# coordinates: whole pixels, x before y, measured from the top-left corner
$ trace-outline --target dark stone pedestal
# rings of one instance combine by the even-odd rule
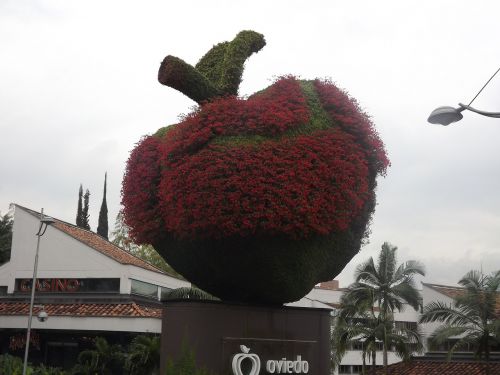
[[[264,307],[209,301],[183,301],[167,301],[163,313],[161,348],[161,373],[164,373],[167,359],[175,360],[180,357],[183,344],[195,353],[197,366],[206,368],[219,375],[250,375],[280,373],[306,373],[316,375],[330,375],[330,311],[326,309],[319,309],[288,307]]]

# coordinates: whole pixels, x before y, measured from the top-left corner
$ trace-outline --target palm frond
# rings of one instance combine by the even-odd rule
[[[436,301],[428,304],[424,307],[424,311],[419,320],[420,323],[439,322],[443,322],[452,325],[462,326],[467,325],[478,326],[478,323],[473,315],[471,318],[471,311],[463,307],[452,307],[452,306],[440,301]]]
[[[472,291],[481,290],[483,287],[484,281],[484,277],[481,271],[474,270],[470,270],[465,276],[460,279],[458,283],[465,288]]]
[[[194,287],[182,287],[180,288],[172,289],[162,296],[164,300],[183,299],[206,300],[217,300],[219,299],[206,292],[198,288]]]
[[[416,310],[418,310],[420,302],[420,292],[416,288],[412,282],[403,282],[394,286],[392,289],[392,293],[394,294],[395,298],[403,301],[411,306]]]
[[[397,259],[396,253],[397,247],[385,242],[382,246],[378,261],[378,270],[379,278],[386,284],[390,283],[393,278],[396,267]]]
[[[380,278],[372,256],[366,262],[362,263],[356,267],[355,274],[354,276],[357,283],[358,282],[363,281],[372,285],[378,285]]]
[[[425,277],[425,266],[421,262],[413,260],[409,260],[399,266],[395,273],[394,277],[395,281],[398,280],[402,280],[406,278],[411,277],[418,274]]]

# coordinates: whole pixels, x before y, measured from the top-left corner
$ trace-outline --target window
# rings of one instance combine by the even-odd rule
[[[361,374],[362,372],[362,365],[352,365],[352,374]]]
[[[7,295],[7,293],[8,287],[6,286],[0,286],[0,295]]]
[[[338,373],[341,374],[350,374],[351,372],[351,366],[349,365],[339,365]]]
[[[418,330],[417,329],[417,322],[409,321],[395,321],[395,328],[398,329],[406,329],[414,331]]]
[[[120,278],[88,278],[76,279],[72,278],[64,279],[56,278],[48,279],[42,278],[36,280],[36,292],[41,293],[119,293],[120,289]],[[15,279],[15,293],[31,293],[32,279]]]
[[[145,282],[132,279],[131,280],[131,293],[134,294],[148,297],[157,299],[158,297],[158,286],[156,285]]]

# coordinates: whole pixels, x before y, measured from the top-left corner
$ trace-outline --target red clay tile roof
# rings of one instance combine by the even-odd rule
[[[44,310],[51,316],[96,317],[136,317],[161,318],[162,314],[162,309],[140,305],[134,302],[127,303],[54,303],[44,304]],[[29,315],[29,303],[25,302],[0,302],[0,316],[11,315]],[[36,314],[38,310],[35,308],[34,313]]]
[[[459,296],[464,294],[464,288],[451,286],[447,286],[435,284],[423,283],[426,286],[437,291],[442,294],[454,299]]]
[[[132,265],[160,273],[164,273],[163,271],[146,262],[140,258],[136,257],[105,239],[99,235],[90,231],[56,220],[56,222],[51,225],[83,243],[122,264]]]
[[[447,286],[435,284],[422,283],[426,286],[437,291],[442,294],[454,299],[464,294],[466,289],[459,287]],[[500,294],[499,292],[496,301],[495,312],[496,316],[500,317]]]
[[[402,362],[388,366],[388,375],[483,375],[487,374],[485,367],[485,363],[476,361],[470,362],[444,362],[411,360],[413,361],[406,363]],[[496,362],[490,363],[490,375],[500,375],[500,363]],[[376,375],[385,375],[384,368],[377,370]]]
[[[165,274],[165,272],[161,270],[141,259],[131,254],[95,233],[54,218],[55,222],[51,225],[81,242],[107,256],[117,261],[122,264],[132,265],[152,271]],[[39,218],[40,217],[40,213],[16,204],[17,207]]]

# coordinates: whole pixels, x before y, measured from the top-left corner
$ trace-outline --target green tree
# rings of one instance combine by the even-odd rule
[[[393,347],[396,355],[404,360],[409,360],[412,353],[421,353],[423,350],[421,335],[417,327],[413,328],[399,327],[395,325],[392,315],[385,319],[373,309],[374,301],[365,301],[365,304],[356,304],[343,297],[340,311],[334,318],[334,326],[332,332],[332,340],[333,354],[332,363],[335,367],[340,364],[342,359],[346,352],[355,344],[361,347],[362,363],[362,373],[366,375],[366,358],[371,359],[372,367],[371,373],[375,375],[376,369],[376,354],[379,344],[382,344],[385,336],[387,347]]]
[[[83,197],[84,201],[82,212],[81,221],[82,219],[81,226],[81,227],[85,229],[90,230],[89,219],[90,216],[89,211],[89,201],[90,193],[88,189],[86,189],[86,191]]]
[[[12,231],[13,223],[12,216],[8,213],[2,216],[0,212],[0,265],[10,260],[10,256],[12,240]]]
[[[488,364],[490,357],[491,348],[500,345],[500,321],[496,307],[500,297],[500,270],[486,276],[481,271],[471,270],[458,282],[464,289],[464,293],[456,297],[453,304],[448,304],[438,301],[427,304],[420,319],[420,323],[439,322],[445,323],[436,329],[430,337],[431,343],[441,344],[452,338],[456,340],[448,352],[449,359],[457,349],[464,348],[470,346],[474,348],[476,357],[485,359]],[[487,365],[487,373],[489,373],[489,365]]]
[[[80,184],[78,197],[77,212],[76,216],[76,220],[75,222],[78,227],[82,227],[82,222],[83,198],[83,189],[82,184]]]
[[[104,337],[97,337],[95,340],[95,345],[94,349],[85,350],[81,352],[78,357],[78,364],[74,367],[73,372],[76,375],[92,375],[96,374],[103,375],[118,375],[123,374],[123,367],[125,358],[120,345],[110,345]]]
[[[133,242],[129,236],[129,229],[124,222],[123,214],[120,210],[116,217],[114,229],[111,233],[113,243],[134,255],[142,259],[168,274],[181,279],[183,277],[175,271],[156,251],[151,245],[146,244],[142,245],[138,245]]]
[[[188,349],[187,345],[183,342],[181,350],[181,355],[176,361],[168,360],[166,366],[165,375],[217,375],[209,371],[204,368],[198,368],[196,364],[196,360],[195,355],[193,351]]]
[[[107,173],[105,173],[104,189],[103,194],[103,198],[99,214],[98,224],[97,231],[98,234],[107,239],[108,239],[108,213],[106,197],[107,183]]]
[[[419,262],[411,260],[397,266],[397,247],[385,242],[382,246],[377,265],[371,256],[366,262],[358,266],[355,272],[355,282],[348,287],[344,295],[344,299],[358,310],[369,307],[373,316],[375,315],[374,306],[378,309],[377,317],[382,323],[383,330],[381,339],[383,346],[383,365],[387,374],[388,354],[388,348],[391,344],[390,340],[391,332],[388,328],[392,325],[394,312],[404,310],[404,303],[418,310],[420,303],[420,295],[414,280],[415,275],[425,275],[424,266]]]
[[[378,318],[367,311],[352,312],[348,312],[349,308],[344,308],[338,315],[334,317],[334,326],[332,332],[332,366],[335,368],[340,365],[343,357],[347,351],[351,349],[354,344],[361,344],[362,366],[362,374],[366,375],[366,366],[367,358],[372,362],[372,373],[375,373],[377,344],[378,340],[381,335],[381,323]]]
[[[129,347],[128,355],[125,364],[125,369],[132,375],[155,375],[159,374],[160,358],[160,336],[149,336],[141,335],[135,337]]]

